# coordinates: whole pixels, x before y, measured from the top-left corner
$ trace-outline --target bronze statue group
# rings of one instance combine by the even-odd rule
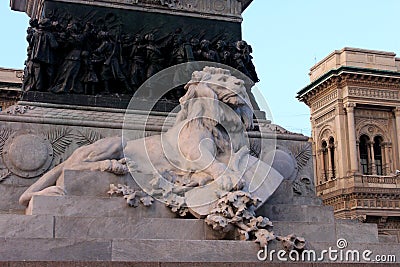
[[[89,95],[124,94],[133,95],[144,81],[163,69],[177,64],[194,61],[209,61],[222,63],[237,69],[246,75],[254,82],[259,82],[252,60],[252,47],[242,40],[233,42],[229,42],[223,39],[217,39],[212,41],[185,33],[179,28],[161,38],[156,38],[155,31],[144,33],[123,33],[110,30],[90,22],[82,23],[71,18],[68,22],[61,23],[55,16],[51,18],[31,19],[27,34],[28,47],[23,80],[23,91],[30,91],[51,92],[57,94],[84,94]]]

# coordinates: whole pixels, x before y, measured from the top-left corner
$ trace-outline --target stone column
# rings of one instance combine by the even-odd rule
[[[398,169],[400,169],[400,107],[396,107],[394,111],[396,124],[397,142],[397,157],[394,158],[397,158],[397,164],[399,164],[395,167]]]
[[[388,158],[387,147],[387,143],[383,143],[381,144],[382,154],[382,163],[383,175],[388,175],[389,173],[388,163],[389,159]]]
[[[356,143],[357,155],[358,159],[360,159],[360,153],[359,144],[359,140],[357,140]],[[358,162],[358,166],[360,173],[362,170],[361,161],[359,160]]]
[[[317,163],[318,165],[318,153],[316,149],[316,144],[313,140],[312,145],[312,151],[313,163],[314,177],[315,185],[319,185],[319,181],[318,168]],[[314,133],[313,136],[315,136]]]
[[[315,173],[317,181],[317,185],[319,185],[322,180],[321,177],[321,154],[320,150],[317,150],[316,153],[316,173]]]
[[[332,150],[331,146],[328,145],[327,149],[328,157],[328,179],[329,181],[332,177],[333,171],[331,152],[331,148]]]
[[[338,156],[337,145],[333,144],[332,146],[333,154],[334,158],[333,158],[332,175],[332,177],[337,178],[338,176],[338,166],[337,162],[338,160]]]
[[[370,143],[371,142],[367,143],[367,159],[368,157],[367,164],[367,174],[371,174],[372,173],[372,159],[371,152]],[[370,172],[371,169],[371,173]]]
[[[377,174],[376,169],[375,161],[374,148],[374,142],[371,141],[369,144],[370,147],[371,161],[372,175],[376,175]]]
[[[386,175],[390,175],[391,174],[393,170],[391,168],[391,160],[392,162],[390,151],[390,147],[389,149],[390,143],[388,142],[386,142],[384,147],[385,163],[385,173]]]
[[[326,177],[325,174],[325,166],[324,153],[324,149],[320,149],[319,151],[320,155],[320,170],[321,180],[319,181],[325,182],[326,179],[324,178]]]
[[[357,156],[358,154],[356,150],[357,150],[356,141],[355,122],[354,113],[354,109],[356,105],[355,103],[347,103],[345,106],[347,113],[348,130],[349,138],[349,146],[350,166],[350,172],[353,174],[357,172],[358,172],[358,160]]]
[[[394,159],[393,157],[394,153],[392,148],[392,144],[390,143],[389,142],[388,147],[389,159],[390,159],[389,163],[390,173],[394,172],[395,171],[394,166]]]
[[[394,171],[391,168],[391,160],[392,162],[389,146],[391,145],[388,143],[386,143],[385,148],[386,168],[387,166],[387,175],[389,175]]]

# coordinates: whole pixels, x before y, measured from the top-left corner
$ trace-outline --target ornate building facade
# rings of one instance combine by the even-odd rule
[[[5,109],[14,104],[18,101],[21,96],[21,92],[22,80],[23,71],[21,70],[10,69],[4,68],[0,68],[0,111]]]
[[[397,235],[400,239],[400,98],[400,60],[394,53],[350,48],[345,48],[339,51],[335,51],[311,68],[310,77],[311,83],[299,92],[297,98],[309,106],[311,111],[311,118],[315,180],[317,193],[323,200],[326,205],[330,205],[334,207],[336,217],[346,219],[361,219],[366,222],[378,223],[380,234]]]

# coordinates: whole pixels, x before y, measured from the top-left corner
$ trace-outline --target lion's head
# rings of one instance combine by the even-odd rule
[[[228,121],[234,124],[234,128],[239,129],[239,124],[247,129],[253,129],[253,109],[243,81],[232,75],[229,70],[212,67],[206,67],[201,71],[195,71],[192,75],[192,79],[186,84],[185,88],[187,92],[180,100],[185,119],[192,119],[196,117],[204,116],[210,118],[219,123]],[[185,104],[193,100],[197,101],[202,98],[203,104],[202,110],[192,108]]]

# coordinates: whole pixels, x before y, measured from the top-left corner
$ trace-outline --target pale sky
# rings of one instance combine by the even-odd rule
[[[254,50],[253,57],[261,82],[256,85],[266,100],[272,113],[272,121],[291,131],[310,135],[309,109],[305,104],[298,102],[295,97],[297,92],[309,83],[308,70],[318,61],[322,59],[334,50],[339,50],[344,47],[352,47],[395,52],[400,56],[400,0],[336,0],[332,1],[324,0],[255,0],[243,14],[244,20],[242,29],[244,40],[251,44]],[[29,18],[24,13],[11,11],[8,0],[0,2],[0,31],[1,35],[0,50],[0,67],[23,69],[27,44],[25,38]]]

